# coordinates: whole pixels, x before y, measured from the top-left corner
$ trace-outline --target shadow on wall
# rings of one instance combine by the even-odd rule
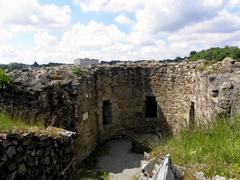
[[[145,105],[144,109],[145,117],[144,117],[147,123],[148,121],[149,125],[149,126],[153,127],[160,136],[164,137],[171,136],[172,134],[172,130],[159,104],[157,103],[156,98],[155,96],[146,96]]]
[[[147,77],[145,80],[145,86],[144,84],[145,90],[145,99],[146,97],[145,104],[145,108],[144,106],[145,114],[145,120],[148,120],[151,124],[151,122],[155,124],[154,125],[158,134],[163,137],[167,137],[172,135],[173,133],[172,128],[169,124],[165,115],[161,107],[164,105],[159,103],[161,102],[157,102],[156,98],[156,96],[158,94],[154,93],[151,83],[150,85],[151,80],[150,77],[151,77],[150,73],[150,69],[147,69],[147,71],[145,71],[145,76]]]
[[[160,126],[159,132],[160,130],[159,134],[164,137],[165,137],[173,135],[172,129],[169,124],[160,106],[158,104],[158,114],[159,128]]]

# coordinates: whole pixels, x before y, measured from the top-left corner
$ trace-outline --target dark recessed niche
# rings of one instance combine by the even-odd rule
[[[102,110],[103,118],[103,125],[113,124],[112,123],[112,104],[110,100],[106,100],[104,101],[103,102]]]
[[[152,118],[157,117],[157,105],[156,98],[153,96],[147,96],[146,99],[146,114],[145,112],[146,117],[150,117]]]

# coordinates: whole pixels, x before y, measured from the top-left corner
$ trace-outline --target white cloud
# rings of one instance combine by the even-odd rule
[[[94,11],[101,12],[99,11],[115,12],[119,12],[123,11],[134,12],[144,7],[144,2],[145,4],[146,0],[133,0],[129,1],[123,0],[85,0],[74,0],[75,3],[80,6],[80,8],[84,11]]]
[[[28,15],[32,13],[33,12],[32,10],[37,8],[38,6],[38,2],[35,0],[23,0],[19,1],[9,0],[7,1],[0,1],[0,21],[0,25],[4,25],[6,24],[8,25],[14,23],[20,24],[24,24],[28,23]]]
[[[240,5],[239,0],[159,0],[155,1],[137,0],[128,1],[124,0],[74,0],[80,7],[83,11],[96,11],[100,13],[106,12],[116,16],[113,22],[108,25],[97,21],[91,21],[84,24],[80,22],[73,24],[69,24],[71,11],[68,6],[64,6],[60,7],[53,4],[44,5],[40,5],[37,0],[24,0],[20,1],[16,1],[16,5],[7,7],[4,1],[0,2],[0,10],[4,3],[7,8],[2,16],[0,16],[0,25],[7,25],[12,32],[9,32],[5,29],[0,30],[0,63],[5,56],[8,59],[24,59],[24,62],[33,63],[34,59],[41,63],[45,63],[52,61],[71,63],[73,59],[80,57],[98,58],[102,60],[120,59],[125,60],[175,58],[173,57],[186,55],[193,50],[198,50],[214,46],[235,45],[240,45],[240,11],[235,9]],[[29,30],[35,32],[33,39],[35,43],[33,47],[24,51],[14,48],[9,45],[4,44],[12,35],[11,33],[18,30],[24,31]],[[131,32],[123,32],[117,25],[113,23],[129,25]],[[57,38],[52,34],[52,29],[64,31],[62,36]],[[134,16],[133,20],[129,19],[127,14]]]
[[[99,1],[91,0],[74,0],[76,4],[78,4],[82,10],[87,11],[94,11],[101,12],[105,11],[110,12],[129,12],[135,14],[136,18],[136,23],[134,27],[135,31],[142,31],[150,33],[155,33],[160,31],[165,32],[171,31],[175,31],[185,27],[185,26],[194,24],[205,20],[210,19],[218,15],[219,10],[221,10],[227,3],[223,0],[165,0],[150,1],[142,0],[133,0],[129,1],[123,0],[97,0]],[[116,21],[118,23],[125,22],[125,21],[129,23],[125,17],[121,13]],[[230,0],[235,1],[237,0]]]
[[[219,12],[219,15],[213,18],[196,24],[185,28],[182,30],[188,30],[188,33],[196,32],[201,33],[225,33],[238,31],[240,26],[240,15],[234,14],[232,14],[226,11],[223,11]]]
[[[146,4],[144,10],[136,12],[136,18],[137,22],[134,27],[138,31],[143,31],[147,33],[167,32],[176,31],[186,26],[201,22],[214,17],[217,16],[218,12],[223,6],[223,1],[221,0],[196,1],[182,0],[177,1],[173,0],[161,0],[159,1],[152,1]]]
[[[71,11],[69,7],[70,6],[67,6],[59,7],[53,4],[49,4],[41,6],[40,6],[38,14],[34,14],[30,16],[30,18],[32,21],[33,25],[37,25],[41,26],[44,25],[44,27],[54,28],[58,28],[65,27],[70,23],[71,15],[70,17]]]
[[[34,35],[34,42],[37,48],[38,48],[42,49],[47,48],[47,49],[53,46],[57,45],[58,40],[57,39],[55,36],[51,35],[46,32],[39,32],[35,34]]]
[[[10,27],[12,26],[16,28],[22,27],[22,29],[30,29],[28,28],[40,30],[41,29],[48,29],[61,28],[65,27],[70,23],[71,17],[71,11],[69,7],[70,6],[62,6],[62,7],[52,4],[40,5],[38,1],[39,0],[25,0],[17,1],[13,0],[9,0],[7,1],[0,1],[0,27]]]
[[[238,0],[229,0],[228,3],[228,7],[231,8],[235,8],[240,7],[240,1]]]
[[[7,45],[0,44],[0,63],[8,63],[13,61],[11,60],[16,58],[16,54],[14,49],[11,47]]]
[[[60,47],[64,52],[69,53],[76,57],[80,56],[82,57],[87,56],[91,56],[104,57],[108,56],[108,58],[112,55],[116,56],[116,55],[121,52],[115,52],[115,48],[119,46],[119,44],[126,44],[127,42],[127,38],[126,34],[122,32],[114,25],[105,25],[102,23],[98,23],[94,21],[92,21],[85,25],[78,23],[72,26],[68,31],[63,34],[63,38],[61,44],[60,42]]]
[[[127,25],[131,23],[131,21],[126,15],[122,14],[119,15],[114,19],[116,23],[120,24]]]
[[[66,28],[70,24],[71,18],[71,10],[69,6],[58,6],[54,4],[45,4],[43,5],[39,3],[39,0],[23,0],[19,1],[11,0],[6,1],[2,0],[0,3],[0,63],[8,63],[14,61],[30,62],[29,59],[34,59],[38,53],[35,52],[45,52],[43,48],[48,49],[56,40],[55,38],[47,33],[47,31],[54,30],[62,30]],[[29,36],[26,41],[30,41],[32,32],[31,31],[37,32],[46,31],[46,33],[39,33],[35,34],[34,39],[36,47],[29,48],[24,51],[22,47],[17,47],[16,44],[22,44],[17,42],[20,35],[22,30],[25,37],[27,32]],[[23,46],[29,47],[25,41],[22,42]]]
[[[5,42],[7,40],[12,37],[12,32],[2,29],[0,29],[0,42]]]
[[[70,48],[74,47],[89,48],[96,48],[103,47],[107,45],[113,45],[114,42],[124,41],[123,39],[125,35],[125,34],[120,31],[115,25],[104,25],[103,23],[99,23],[95,21],[92,21],[85,25],[78,23],[72,26],[68,31],[63,34],[63,44],[67,44],[71,46]]]

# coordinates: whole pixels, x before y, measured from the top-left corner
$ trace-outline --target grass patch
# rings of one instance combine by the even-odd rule
[[[40,129],[44,129],[45,128],[43,122],[41,121],[36,122],[32,121],[29,121],[27,124],[27,121],[20,117],[16,118],[14,118],[7,114],[2,112],[1,114],[0,112],[0,131],[2,132],[6,132],[10,131],[14,129],[30,129],[36,127]]]
[[[45,128],[44,123],[44,121],[37,121],[33,119],[29,120],[27,120],[21,117],[14,118],[12,117],[8,114],[4,112],[0,112],[0,133],[7,133],[12,132],[21,134],[22,133],[31,132],[38,135],[43,134],[54,137],[60,137],[60,136],[59,132],[63,130],[63,129],[52,127]]]
[[[210,177],[216,175],[226,176],[227,177],[240,178],[240,116],[223,119],[219,119],[215,121],[210,126],[203,125],[199,126],[192,130],[188,129],[183,131],[180,135],[166,141],[165,145],[159,146],[152,151],[152,154],[155,156],[159,155],[164,156],[169,153],[171,154],[174,163],[185,167],[193,172],[199,171],[203,171],[206,175]]]

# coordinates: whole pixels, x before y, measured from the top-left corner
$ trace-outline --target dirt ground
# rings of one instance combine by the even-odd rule
[[[141,170],[140,165],[140,163],[143,157],[143,155],[134,153],[131,152],[131,143],[129,140],[125,139],[120,139],[122,140],[113,140],[108,142],[108,153],[99,157],[98,160],[98,166],[100,169],[100,171],[107,172],[109,173],[109,179],[112,180],[132,180],[136,179],[136,175],[138,175]]]

